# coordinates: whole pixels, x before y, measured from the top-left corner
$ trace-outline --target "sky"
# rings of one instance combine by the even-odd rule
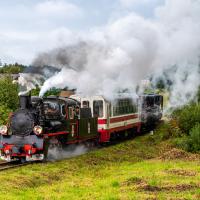
[[[155,17],[155,8],[164,4],[165,0],[28,0],[8,0],[6,1],[0,0],[0,58],[3,63],[13,63],[17,62],[23,64],[30,65],[35,57],[40,53],[65,45],[71,44],[76,37],[78,38],[82,35],[94,30],[100,29],[115,20],[131,13],[135,13],[150,20]]]

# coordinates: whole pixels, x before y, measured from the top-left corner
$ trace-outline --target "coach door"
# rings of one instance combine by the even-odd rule
[[[68,142],[72,142],[77,140],[78,138],[78,114],[80,114],[76,112],[80,112],[73,106],[69,106],[71,107],[68,107],[68,118],[70,123],[69,124],[69,131],[70,133],[68,137]]]
[[[93,116],[99,118],[103,118],[104,114],[104,107],[103,100],[94,100],[93,103]]]
[[[111,103],[106,103],[107,106],[105,107],[107,108],[106,111],[107,127],[109,129],[110,124],[111,110]]]

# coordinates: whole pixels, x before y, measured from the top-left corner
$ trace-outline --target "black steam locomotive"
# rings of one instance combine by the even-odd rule
[[[47,156],[49,145],[58,146],[81,142],[87,140],[96,140],[97,136],[97,118],[93,117],[89,108],[81,108],[79,102],[73,99],[57,97],[51,97],[43,98],[27,96],[20,96],[20,108],[10,116],[7,126],[4,125],[0,127],[1,139],[0,145],[1,157],[3,159],[9,161],[16,158],[28,161],[37,160],[43,160]]]

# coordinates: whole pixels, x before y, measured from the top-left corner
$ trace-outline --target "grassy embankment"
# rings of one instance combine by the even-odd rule
[[[200,173],[199,156],[194,154],[190,154],[174,148],[170,140],[164,140],[160,138],[161,133],[166,131],[165,126],[161,126],[153,135],[147,135],[138,137],[133,140],[126,141],[122,143],[93,151],[77,157],[51,163],[46,163],[34,164],[20,168],[2,172],[0,172],[0,199],[66,199],[88,199],[109,199],[111,200],[120,199],[124,200],[129,199],[200,199]]]

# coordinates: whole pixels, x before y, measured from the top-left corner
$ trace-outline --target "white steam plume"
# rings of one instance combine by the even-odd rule
[[[37,88],[35,87],[37,86],[41,87],[42,83],[43,76],[39,74],[32,74],[24,73],[20,73],[19,76],[18,81],[17,81],[20,87],[20,91],[18,95],[24,95],[26,94],[33,89]]]
[[[171,74],[174,78],[171,99],[171,104],[178,105],[185,103],[194,97],[197,87],[200,83],[199,76],[200,36],[200,0],[166,0],[164,5],[160,6],[155,9],[155,17],[152,19],[147,19],[134,13],[129,13],[128,15],[112,21],[105,26],[80,35],[80,41],[75,41],[74,46],[59,48],[38,56],[34,62],[38,65],[48,65],[57,66],[61,71],[45,81],[44,85],[42,86],[40,95],[43,95],[46,91],[52,87],[61,88],[67,87],[72,88],[77,88],[77,91],[86,95],[101,93],[109,98],[120,89],[127,89],[134,91],[137,84],[141,80],[152,74],[160,72],[168,67],[175,66],[179,67],[175,74]],[[180,93],[179,98],[176,97]]]

